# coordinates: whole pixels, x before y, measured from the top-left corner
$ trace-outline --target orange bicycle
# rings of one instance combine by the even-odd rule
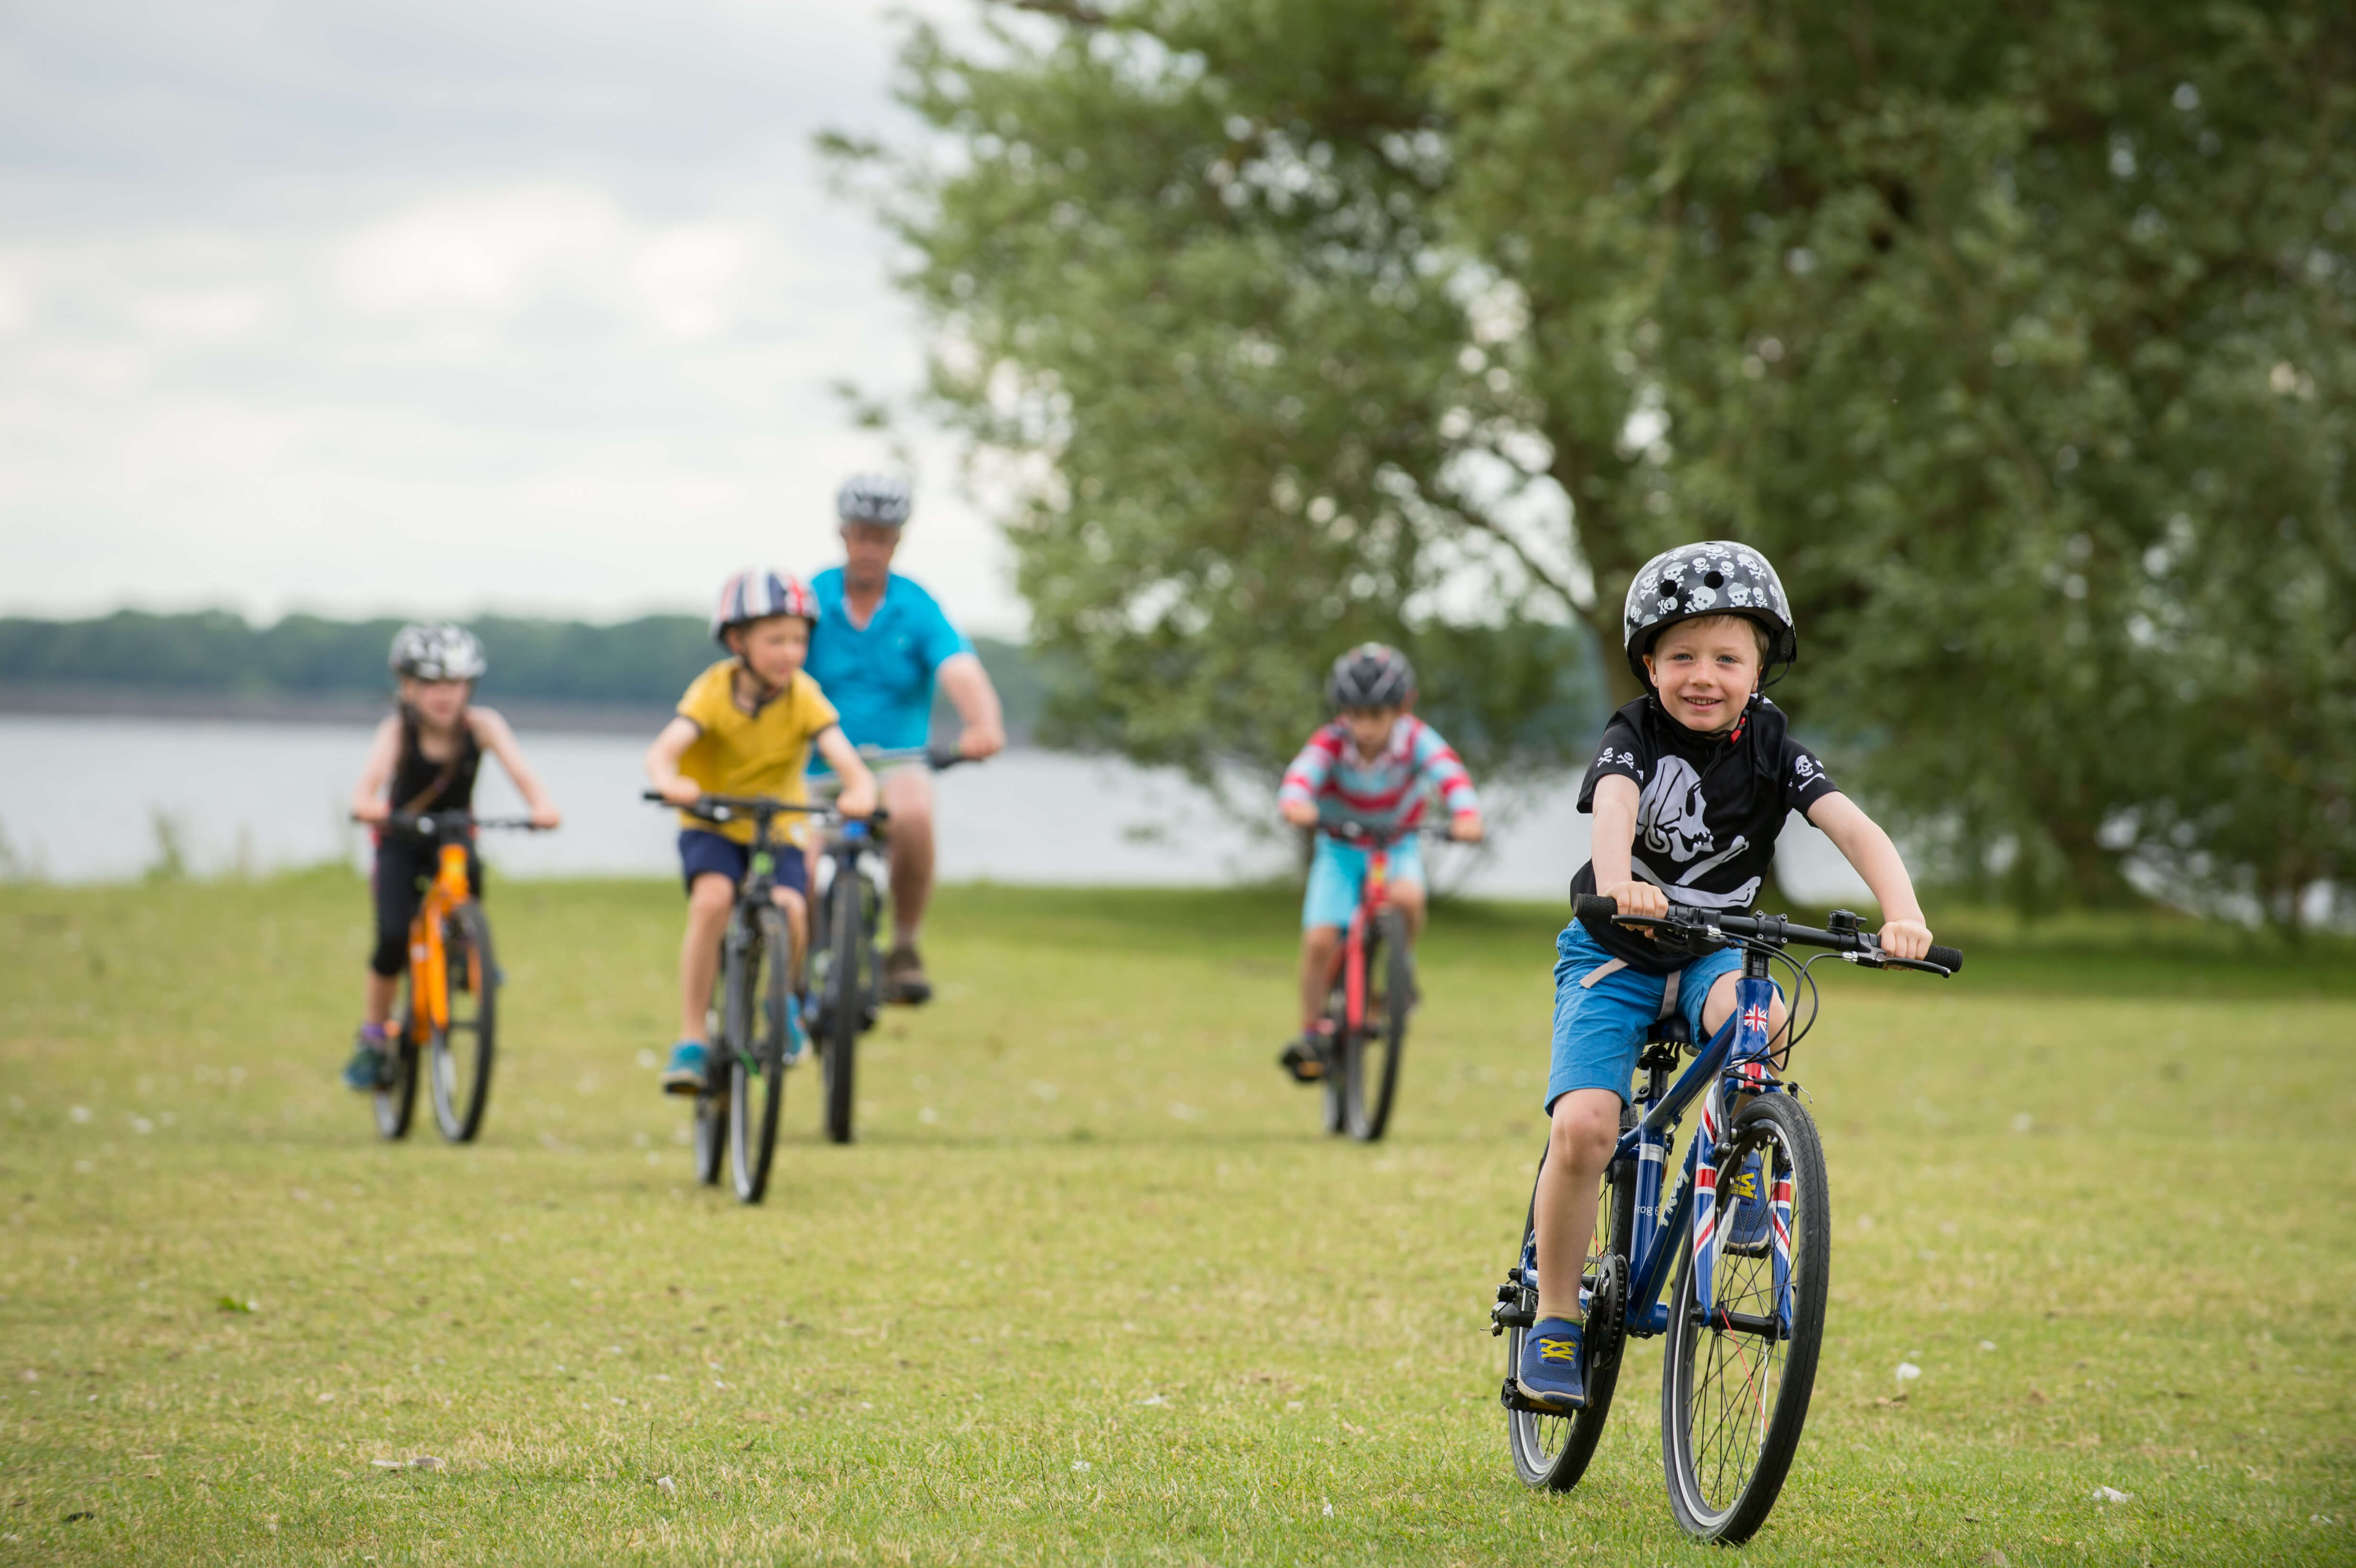
[[[500,980],[487,920],[471,888],[467,866],[477,828],[532,828],[526,819],[481,819],[461,810],[422,814],[394,813],[383,830],[417,836],[438,846],[437,869],[411,924],[405,995],[384,1081],[373,1097],[379,1135],[395,1140],[408,1135],[422,1057],[436,1120],[444,1139],[461,1144],[476,1137],[485,1113],[495,1051],[497,993]]]

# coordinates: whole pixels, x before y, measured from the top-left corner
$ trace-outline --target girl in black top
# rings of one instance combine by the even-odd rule
[[[392,815],[469,810],[483,754],[495,755],[525,800],[533,825],[554,828],[561,816],[540,781],[522,758],[511,729],[497,712],[469,705],[473,685],[487,666],[478,643],[462,628],[448,624],[406,625],[394,640],[391,663],[398,683],[398,708],[378,726],[351,801],[352,816],[376,828],[372,888],[377,930],[366,982],[363,1019],[345,1082],[363,1093],[378,1088],[388,1059],[389,1022],[401,976],[407,965],[408,929],[438,864],[438,845],[413,834],[387,830]],[[478,897],[482,873],[470,846],[467,861],[470,882]]]

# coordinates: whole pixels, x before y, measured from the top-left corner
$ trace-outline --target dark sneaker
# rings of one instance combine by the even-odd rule
[[[1321,1030],[1304,1030],[1302,1034],[1286,1045],[1280,1056],[1279,1062],[1298,1083],[1311,1083],[1322,1081],[1326,1072],[1325,1050],[1327,1038]]]
[[[381,1025],[363,1024],[358,1032],[354,1051],[341,1076],[347,1087],[357,1093],[374,1093],[385,1087],[391,1076],[392,1043],[387,1030]]]
[[[1752,1258],[1764,1255],[1769,1249],[1771,1221],[1770,1193],[1760,1153],[1754,1150],[1719,1191],[1726,1232],[1725,1252]]]
[[[669,1061],[661,1076],[661,1087],[665,1093],[692,1095],[703,1093],[707,1084],[707,1049],[701,1042],[681,1040],[674,1046]]]
[[[928,1001],[933,993],[917,949],[912,944],[900,944],[890,950],[884,964],[885,995],[890,1001],[906,1005],[916,1005]]]
[[[1553,1409],[1570,1410],[1584,1407],[1582,1325],[1570,1320],[1552,1317],[1536,1322],[1526,1337],[1516,1380],[1520,1392],[1528,1400]]]

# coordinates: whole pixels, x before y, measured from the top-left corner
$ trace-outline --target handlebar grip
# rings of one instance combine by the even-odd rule
[[[1927,951],[1926,961],[1943,967],[1952,974],[1959,972],[1963,965],[1964,955],[1959,949],[1933,944]]]
[[[666,797],[658,790],[648,788],[641,791],[641,798],[647,801],[668,804]]]
[[[1610,922],[1619,914],[1616,900],[1609,896],[1580,894],[1573,897],[1575,915],[1582,921],[1593,920]]]

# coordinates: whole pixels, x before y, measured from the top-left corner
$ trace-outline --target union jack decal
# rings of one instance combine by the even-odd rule
[[[1763,1033],[1768,1029],[1770,1015],[1767,1008],[1754,1005],[1745,1009],[1741,1018],[1741,1026],[1747,1030],[1756,1030]]]

